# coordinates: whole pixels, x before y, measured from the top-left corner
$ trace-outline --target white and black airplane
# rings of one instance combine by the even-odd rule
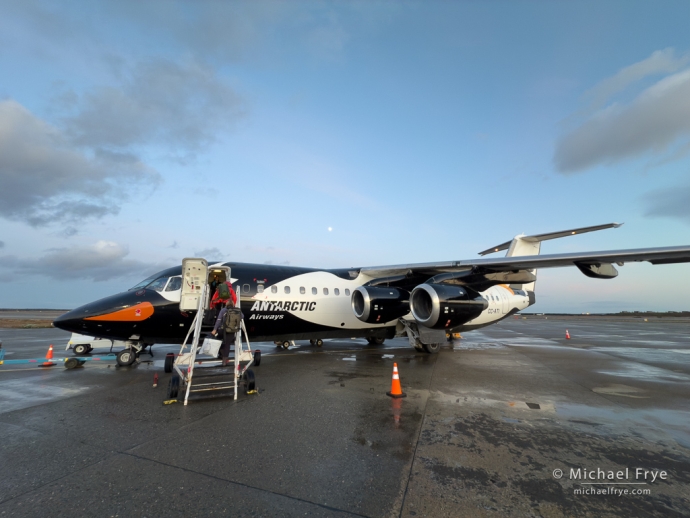
[[[232,262],[209,264],[210,276],[217,274],[223,281],[229,268],[233,286],[241,295],[241,304],[249,337],[253,341],[282,341],[309,339],[315,344],[325,338],[365,337],[371,344],[380,344],[387,338],[406,335],[417,350],[433,353],[437,352],[448,333],[474,330],[497,322],[534,304],[537,268],[575,266],[587,277],[610,280],[619,274],[614,266],[634,261],[661,264],[690,262],[690,246],[543,255],[539,255],[542,241],[616,227],[621,225],[613,223],[558,232],[528,236],[520,235],[507,242],[480,252],[482,256],[507,249],[506,257],[373,267],[346,268],[329,270]],[[129,290],[74,309],[55,320],[54,326],[65,330],[106,339],[126,341],[137,353],[147,345],[158,343],[182,343],[195,315],[179,310],[182,279],[180,265],[162,271],[144,280]],[[214,315],[209,311],[202,330],[209,333]]]

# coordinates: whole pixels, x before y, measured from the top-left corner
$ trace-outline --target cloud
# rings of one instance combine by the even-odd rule
[[[655,217],[667,217],[679,219],[684,221],[690,224],[690,184],[664,189],[657,190],[646,194],[643,199],[646,205],[645,215]]]
[[[0,241],[0,248],[4,248],[5,246],[5,245],[4,241]]]
[[[37,259],[19,259],[14,256],[0,256],[0,267],[13,270],[16,274],[46,276],[56,280],[77,279],[89,279],[97,282],[110,280],[115,278],[140,277],[166,267],[166,265],[147,263],[126,258],[129,252],[127,247],[114,242],[104,241],[99,241],[91,246],[77,246],[69,248],[60,248],[48,250],[43,256]]]
[[[132,155],[102,150],[87,153],[74,146],[62,131],[35,116],[14,100],[0,101],[0,216],[8,219],[25,221],[34,227],[54,222],[71,222],[118,213],[117,199],[126,191],[125,185],[135,188],[143,184],[156,184],[159,180],[159,175]]]
[[[179,245],[177,241],[175,240],[172,244],[167,247],[168,248],[175,249],[179,248]]]
[[[208,260],[212,260],[221,259],[226,256],[218,248],[214,247],[213,248],[209,248],[199,251],[195,252],[195,256],[200,257],[206,258]]]
[[[165,146],[169,151],[194,153],[215,140],[218,133],[231,127],[242,113],[240,97],[216,75],[215,70],[197,61],[189,60],[179,63],[157,58],[137,63],[116,85],[96,88],[82,95],[76,103],[77,113],[64,118],[65,131],[75,144],[100,149],[129,149],[151,144]],[[74,109],[74,102],[70,101],[63,106]]]
[[[663,50],[653,52],[651,56],[630,66],[625,67],[613,76],[605,79],[584,94],[584,98],[590,100],[590,108],[600,109],[610,97],[624,90],[629,86],[651,75],[675,73],[690,63],[690,54],[686,54],[676,57],[674,48],[668,48]]]
[[[610,164],[651,152],[658,154],[665,153],[672,145],[680,143],[682,147],[690,138],[690,70],[684,70],[664,78],[642,92],[628,105],[614,103],[595,113],[579,127],[560,138],[556,145],[554,160],[557,170],[562,173],[575,173],[600,164]]]

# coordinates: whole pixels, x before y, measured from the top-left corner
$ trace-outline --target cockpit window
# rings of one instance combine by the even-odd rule
[[[141,289],[146,287],[150,284],[155,280],[160,277],[160,273],[157,273],[145,279],[137,284],[128,291],[131,291]],[[165,276],[164,279],[167,280],[168,276]]]
[[[155,289],[150,286],[154,281],[162,280],[163,284],[161,288],[156,291],[161,291],[165,287],[165,283],[170,277],[177,276],[179,277],[181,273],[181,266],[175,266],[158,272],[148,277],[129,289],[129,291],[139,290],[140,289],[150,287],[151,289]]]
[[[168,281],[167,277],[163,278],[160,278],[155,280],[147,286],[145,287],[148,289],[154,290],[158,292],[162,292],[166,285]]]
[[[181,277],[172,277],[169,282],[165,289],[166,292],[179,290],[181,287],[182,282]]]

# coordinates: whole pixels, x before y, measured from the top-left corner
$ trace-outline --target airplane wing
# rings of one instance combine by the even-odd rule
[[[621,266],[627,262],[640,262],[645,261],[655,264],[666,264],[690,262],[690,246],[652,248],[606,251],[506,257],[397,265],[360,268],[361,273],[373,278],[417,275],[421,274],[432,276],[465,272],[484,273],[512,272],[516,274],[531,269],[576,266],[586,275],[597,278],[612,278],[618,274],[612,264]]]

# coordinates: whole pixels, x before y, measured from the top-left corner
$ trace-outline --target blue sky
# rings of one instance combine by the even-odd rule
[[[321,267],[361,266],[472,258],[479,251],[522,233],[538,233],[615,221],[626,223],[618,229],[544,243],[542,253],[690,245],[690,4],[683,2],[68,2],[0,2],[0,32],[0,306],[69,308],[129,287],[153,271],[179,263],[183,257],[201,255],[211,259]],[[595,281],[569,268],[539,272],[536,311],[688,310],[689,265],[652,266],[646,263],[625,265],[615,281]]]

